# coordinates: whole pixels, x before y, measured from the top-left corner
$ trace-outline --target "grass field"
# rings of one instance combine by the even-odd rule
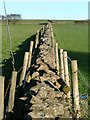
[[[55,38],[58,43],[59,43],[59,47],[65,49],[63,50],[67,50],[68,52],[69,57],[73,60],[74,59],[76,59],[78,62],[78,68],[81,72],[83,76],[85,79],[84,81],[80,75],[79,76],[79,82],[81,87],[80,88],[85,85],[86,87],[86,81],[88,84],[88,25],[82,25],[66,24],[60,24],[58,25],[53,25]]]
[[[31,37],[32,35],[36,33],[37,30],[41,28],[41,26],[39,25],[11,25],[10,28],[11,35],[12,41],[12,48],[14,53],[16,50],[19,50],[19,45],[21,45],[26,39]],[[2,56],[3,60],[6,59],[8,59],[10,57],[9,52],[10,48],[9,45],[9,41],[7,32],[6,25],[2,27],[2,41],[3,39],[2,44],[2,52],[3,50]]]
[[[64,49],[68,51],[68,55],[69,55],[71,59],[77,59],[78,61],[79,70],[80,70],[86,81],[88,81],[88,27],[85,23],[85,25],[75,25],[71,24],[74,22],[70,21],[69,21],[65,23],[67,24],[53,24],[54,34],[55,40],[59,43],[59,47]],[[22,59],[25,51],[27,51],[29,47],[29,41],[35,36],[33,36],[37,30],[41,28],[42,26],[38,24],[37,25],[35,20],[35,24],[31,24],[32,22],[32,20],[30,24],[25,24],[25,22],[24,20],[24,24],[10,25],[10,29],[12,38],[12,42],[13,52],[15,52],[15,53],[16,70],[19,70],[20,66],[22,66]],[[9,48],[9,43],[8,36],[7,32],[6,25],[3,25],[2,30],[2,52],[3,68],[3,73],[6,77],[6,79],[10,79],[11,69],[11,63],[9,57],[10,59]],[[80,76],[80,81],[82,84],[82,80]],[[40,22],[39,20],[38,23]]]
[[[36,24],[34,25],[26,25],[22,24],[24,25],[10,25],[10,28],[12,40],[12,46],[15,59],[15,67],[17,71],[20,69],[23,63],[23,60],[24,54],[27,50],[28,52],[30,41],[30,40],[34,39],[35,35],[37,30],[41,28],[41,26]],[[3,25],[2,28],[2,58],[3,68],[2,66],[3,71],[2,72],[6,79],[6,86],[8,82],[8,80],[9,80],[11,76],[12,66],[10,56],[10,49],[8,36],[7,31],[6,25]]]

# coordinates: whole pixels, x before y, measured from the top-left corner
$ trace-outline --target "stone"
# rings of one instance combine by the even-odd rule
[[[40,86],[36,86],[38,87],[33,87],[29,90],[32,91],[33,91],[37,93],[40,88]]]
[[[49,67],[44,63],[41,62],[40,66],[37,70],[37,71],[41,70],[45,70],[43,71],[48,72],[49,71]]]
[[[50,91],[52,92],[49,92],[48,97],[49,100],[50,98],[52,102],[56,96],[56,93],[54,91]]]
[[[27,83],[29,83],[31,79],[31,76],[29,74],[27,77]]]
[[[30,101],[30,103],[35,104],[43,103],[41,102],[43,101],[38,98],[40,97],[34,97],[34,95]],[[30,107],[30,109],[31,109],[31,108]]]
[[[21,97],[18,99],[25,101],[27,98],[28,97]]]
[[[29,116],[33,118],[37,118],[37,114],[38,113],[33,112],[29,112],[31,113],[28,113],[28,117]],[[39,116],[38,116],[39,119],[41,117]]]
[[[55,53],[54,48],[53,49],[52,42],[52,36],[53,38],[51,31],[52,31],[50,25],[49,26],[45,26],[44,31],[41,39],[42,41],[42,38],[45,38],[45,42],[44,40],[38,47],[39,51],[39,53],[36,57],[36,63],[32,65],[35,70],[30,79],[30,75],[28,81],[30,82],[31,78],[32,79],[37,81],[35,86],[30,88],[30,93],[28,96],[29,98],[31,95],[31,99],[29,99],[29,104],[31,104],[30,109],[29,107],[30,113],[29,111],[27,118],[29,115],[33,119],[35,118],[41,120],[52,118],[54,119],[60,117],[60,119],[67,116],[67,118],[68,118],[70,114],[68,107],[69,109],[68,103],[63,96],[65,96],[65,92],[66,94],[69,90],[67,86],[64,81],[60,82],[57,80],[60,80],[60,75],[59,77],[56,73]],[[35,94],[32,93],[35,92]]]
[[[39,91],[38,95],[41,99],[45,100],[47,97],[47,91],[46,93],[45,88],[41,88],[43,89]]]
[[[42,62],[41,58],[37,58],[36,63],[39,64]]]
[[[42,76],[40,77],[40,81],[49,81],[50,79],[50,77],[46,77]]]
[[[67,94],[70,90],[70,89],[66,84],[63,88],[64,93]]]
[[[39,76],[39,72],[34,72],[32,75],[32,79]]]

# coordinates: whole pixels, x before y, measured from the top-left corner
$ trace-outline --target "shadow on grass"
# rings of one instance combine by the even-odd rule
[[[16,51],[12,54],[14,54],[15,62],[15,70],[18,71],[20,71],[18,70],[22,67],[23,63],[23,60],[25,52],[28,52],[29,50],[30,45],[30,41],[34,41],[35,39],[35,34],[33,35],[25,40],[26,41],[22,42],[22,44],[18,46],[19,48],[20,49]],[[1,62],[5,65],[2,67],[2,75],[5,76],[5,88],[7,88],[8,83],[11,77],[11,75],[13,70],[12,65],[12,64],[11,60],[12,62],[11,58],[9,59],[4,60]],[[19,75],[18,73],[18,77],[19,79]]]
[[[89,94],[90,96],[90,92],[88,92],[89,90],[88,91],[88,86],[90,86],[90,82],[89,77],[90,79],[89,70],[90,72],[89,60],[90,56],[89,58],[90,54],[90,53],[81,52],[69,51],[68,50],[68,55],[71,59],[72,60],[77,60],[78,64],[78,68],[80,71],[82,75],[82,76],[79,74],[78,73],[79,77],[79,88],[81,93],[85,93],[87,91]],[[71,66],[70,64],[72,63],[69,64],[71,68]],[[83,79],[82,77],[83,75]]]
[[[89,58],[88,56],[90,56],[90,53],[82,52],[68,51],[68,56],[73,60],[77,60],[78,62],[78,68],[82,71],[88,73],[88,69],[90,69],[88,65],[89,61],[88,57]]]

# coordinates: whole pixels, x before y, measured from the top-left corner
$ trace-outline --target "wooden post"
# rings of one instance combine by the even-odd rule
[[[30,47],[29,52],[28,65],[28,69],[30,67],[31,63],[31,61],[33,49],[34,42],[32,41],[30,41]]]
[[[58,43],[56,43],[56,63],[57,67],[56,65],[57,69],[57,75],[59,75],[59,61],[58,48]]]
[[[78,71],[77,60],[73,60],[71,63],[72,71],[72,77],[73,91],[73,95],[74,109],[74,110],[76,114],[78,110],[78,113],[80,111],[79,100],[79,96],[78,83]],[[79,116],[80,115],[77,115],[77,119]]]
[[[66,84],[70,87],[69,75],[68,68],[68,62],[67,55],[67,51],[64,51],[63,56],[64,54],[64,72]],[[67,97],[69,100],[70,96],[70,90],[67,94]]]
[[[44,33],[44,26],[43,24],[42,33]]]
[[[44,35],[43,34],[43,30],[41,28],[40,32],[40,36]]]
[[[63,49],[60,49],[60,63],[61,67],[60,67],[61,69],[60,74],[61,72],[61,77],[64,81],[64,66],[63,53]]]
[[[1,76],[0,77],[0,120],[3,120],[4,118],[4,80],[5,78]]]
[[[39,29],[36,34],[35,45],[35,47],[36,49],[39,42]]]
[[[41,37],[43,35],[44,31],[44,24],[41,30]]]
[[[51,34],[52,44],[53,48],[55,43],[54,42],[54,40],[53,29],[51,29]]]
[[[8,108],[8,112],[12,112],[14,107],[15,91],[16,85],[17,76],[17,72],[15,71],[12,72],[11,83],[10,92],[9,97]]]
[[[51,26],[51,41],[53,49],[53,53],[55,54],[55,43],[53,34],[53,30]]]
[[[20,78],[20,86],[22,85],[22,81],[25,79],[26,69],[27,71],[28,60],[29,52],[25,52],[23,64],[23,67]]]
[[[55,45],[54,38],[54,36],[51,37],[52,43],[52,47],[56,46]]]

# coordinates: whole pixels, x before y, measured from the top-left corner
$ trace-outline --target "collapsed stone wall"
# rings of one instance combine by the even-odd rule
[[[24,117],[25,119],[36,118],[51,118],[55,119],[56,118],[69,118],[71,117],[70,108],[70,104],[67,99],[66,94],[69,90],[68,86],[63,82],[65,81],[61,79],[59,75],[57,75],[56,65],[55,56],[55,50],[53,46],[51,30],[51,25],[49,22],[45,27],[42,36],[40,37],[40,41],[33,55],[32,61],[33,61],[28,72],[27,71],[27,76],[26,78],[27,84],[24,89],[25,91],[22,97],[18,99],[24,100],[24,109],[25,107]]]

